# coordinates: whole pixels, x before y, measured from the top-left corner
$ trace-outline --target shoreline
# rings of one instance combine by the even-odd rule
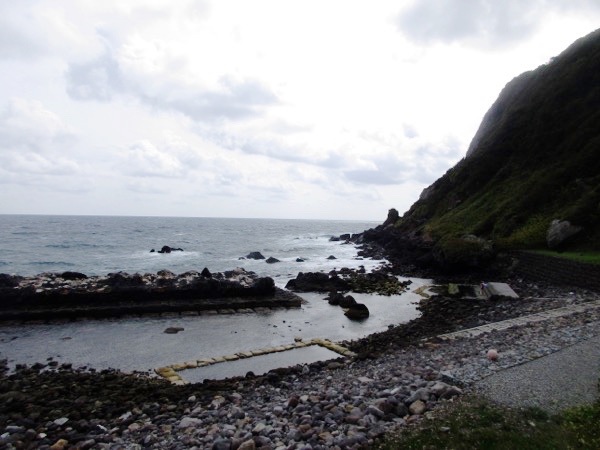
[[[444,343],[434,338],[440,330],[449,331],[449,324],[461,328],[569,304],[582,304],[600,297],[595,292],[517,282],[521,300],[489,301],[488,307],[471,308],[459,302],[435,298],[423,302],[423,316],[410,322],[350,343],[349,348],[359,354],[355,359],[346,358],[271,371],[263,376],[215,381],[179,386],[138,373],[128,374],[113,370],[89,371],[64,365],[40,364],[30,367],[18,366],[14,374],[4,373],[0,378],[5,405],[0,413],[0,442],[11,448],[9,442],[28,442],[36,448],[48,448],[63,438],[81,448],[108,448],[112,445],[141,446],[145,448],[177,448],[183,443],[190,448],[253,448],[248,441],[282,449],[294,445],[310,445],[314,448],[369,448],[376,440],[397,427],[420,420],[446,398],[452,398],[490,374],[558,350],[600,332],[600,313],[580,314],[523,327],[486,333],[476,339],[463,338]],[[492,346],[499,348],[499,362],[489,362],[484,353]],[[29,386],[27,395],[14,394],[25,385]],[[29,407],[41,412],[32,421]],[[66,392],[63,386],[80,386],[73,392]],[[443,317],[446,321],[430,327]],[[48,404],[58,406],[48,410]]]

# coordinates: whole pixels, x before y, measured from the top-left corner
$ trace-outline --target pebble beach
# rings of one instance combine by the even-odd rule
[[[199,449],[348,449],[371,448],[385,433],[420,420],[433,412],[440,403],[451,401],[465,392],[481,389],[481,381],[505,369],[520,365],[600,335],[600,308],[482,334],[472,338],[439,339],[439,334],[571,305],[584,305],[600,298],[595,292],[535,285],[513,280],[512,284],[522,297],[518,300],[471,305],[436,297],[423,302],[421,318],[359,340],[343,343],[359,356],[273,370],[263,376],[251,376],[179,386],[142,374],[126,374],[113,370],[96,371],[45,361],[33,366],[18,366],[14,372],[5,367],[1,379],[0,448]],[[491,361],[487,355],[489,349],[497,350],[498,358]]]

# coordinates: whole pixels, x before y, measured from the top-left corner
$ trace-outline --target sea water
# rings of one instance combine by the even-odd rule
[[[118,271],[146,273],[166,269],[179,273],[206,268],[213,272],[242,267],[263,276],[271,276],[280,288],[300,272],[329,271],[335,268],[364,266],[368,271],[383,262],[357,258],[356,246],[329,240],[333,236],[348,233],[359,233],[376,225],[372,222],[246,219],[66,216],[0,216],[0,272],[30,275],[46,272],[76,271],[91,275],[103,275]],[[245,314],[155,317],[150,316],[52,323],[0,324],[0,359],[7,358],[10,364],[44,362],[49,358],[64,363],[101,369],[111,367],[126,370],[147,370],[181,362],[288,344],[297,339],[325,338],[337,342],[359,338],[418,317],[415,305],[421,298],[413,291],[429,281],[412,278],[413,284],[406,293],[389,297],[370,294],[352,294],[358,302],[366,304],[370,311],[369,319],[359,321],[348,320],[339,306],[329,305],[321,293],[301,293],[304,302],[301,308],[267,310]],[[247,254],[254,251],[279,259],[279,263],[269,264],[262,260],[243,259]],[[164,245],[182,248],[182,252],[166,254],[150,253],[151,248],[158,250]],[[165,334],[163,330],[175,326],[185,329],[177,334]]]
[[[355,246],[330,241],[330,237],[348,233],[359,233],[378,224],[373,222],[306,220],[153,217],[69,216],[0,215],[0,272],[22,275],[34,275],[44,272],[78,271],[90,275],[103,275],[118,271],[146,273],[166,269],[178,274],[192,270],[200,271],[205,267],[214,273],[241,267],[263,276],[270,276],[282,282],[300,272],[327,270],[336,268],[378,264],[371,261],[357,263]],[[280,263],[268,264],[263,260],[243,259],[253,251],[261,252],[266,258],[275,257]],[[184,250],[161,254],[157,252],[165,245]],[[335,260],[326,258],[334,256]]]

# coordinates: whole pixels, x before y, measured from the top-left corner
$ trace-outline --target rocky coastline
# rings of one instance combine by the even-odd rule
[[[436,338],[440,334],[568,305],[583,304],[600,299],[598,292],[579,288],[559,287],[507,276],[506,280],[521,298],[477,301],[434,295],[420,301],[421,317],[412,321],[343,345],[357,354],[356,358],[346,358],[274,370],[263,376],[249,374],[245,377],[178,386],[142,373],[125,374],[115,370],[96,371],[86,368],[75,368],[49,360],[29,367],[21,365],[11,372],[5,362],[0,364],[0,449],[65,449],[69,448],[130,449],[354,449],[371,448],[382,436],[398,427],[417,422],[431,413],[440,403],[451,401],[475,382],[502,368],[525,362],[600,333],[600,310],[554,319],[523,327],[491,332],[474,339],[459,339],[448,342]],[[486,356],[490,347],[498,350],[499,358],[492,361]]]

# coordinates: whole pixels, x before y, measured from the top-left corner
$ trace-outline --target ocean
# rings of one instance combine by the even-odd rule
[[[329,270],[335,267],[355,267],[361,264],[374,266],[373,261],[357,261],[355,246],[329,241],[331,237],[346,233],[359,233],[379,224],[374,222],[363,222],[308,220],[207,218],[82,216],[0,215],[0,272],[28,276],[46,272],[76,271],[91,275],[105,275],[112,272],[146,273],[166,269],[178,274],[193,270],[201,271],[205,266],[212,272],[220,272],[238,267],[253,271],[260,275],[273,277],[279,285],[301,272]],[[267,265],[265,260],[240,259],[255,251],[261,252],[266,258],[273,257],[282,262]],[[165,245],[184,249],[169,254],[151,253],[152,249],[159,250]],[[337,260],[327,259],[332,254]],[[305,262],[296,262],[299,257]]]

